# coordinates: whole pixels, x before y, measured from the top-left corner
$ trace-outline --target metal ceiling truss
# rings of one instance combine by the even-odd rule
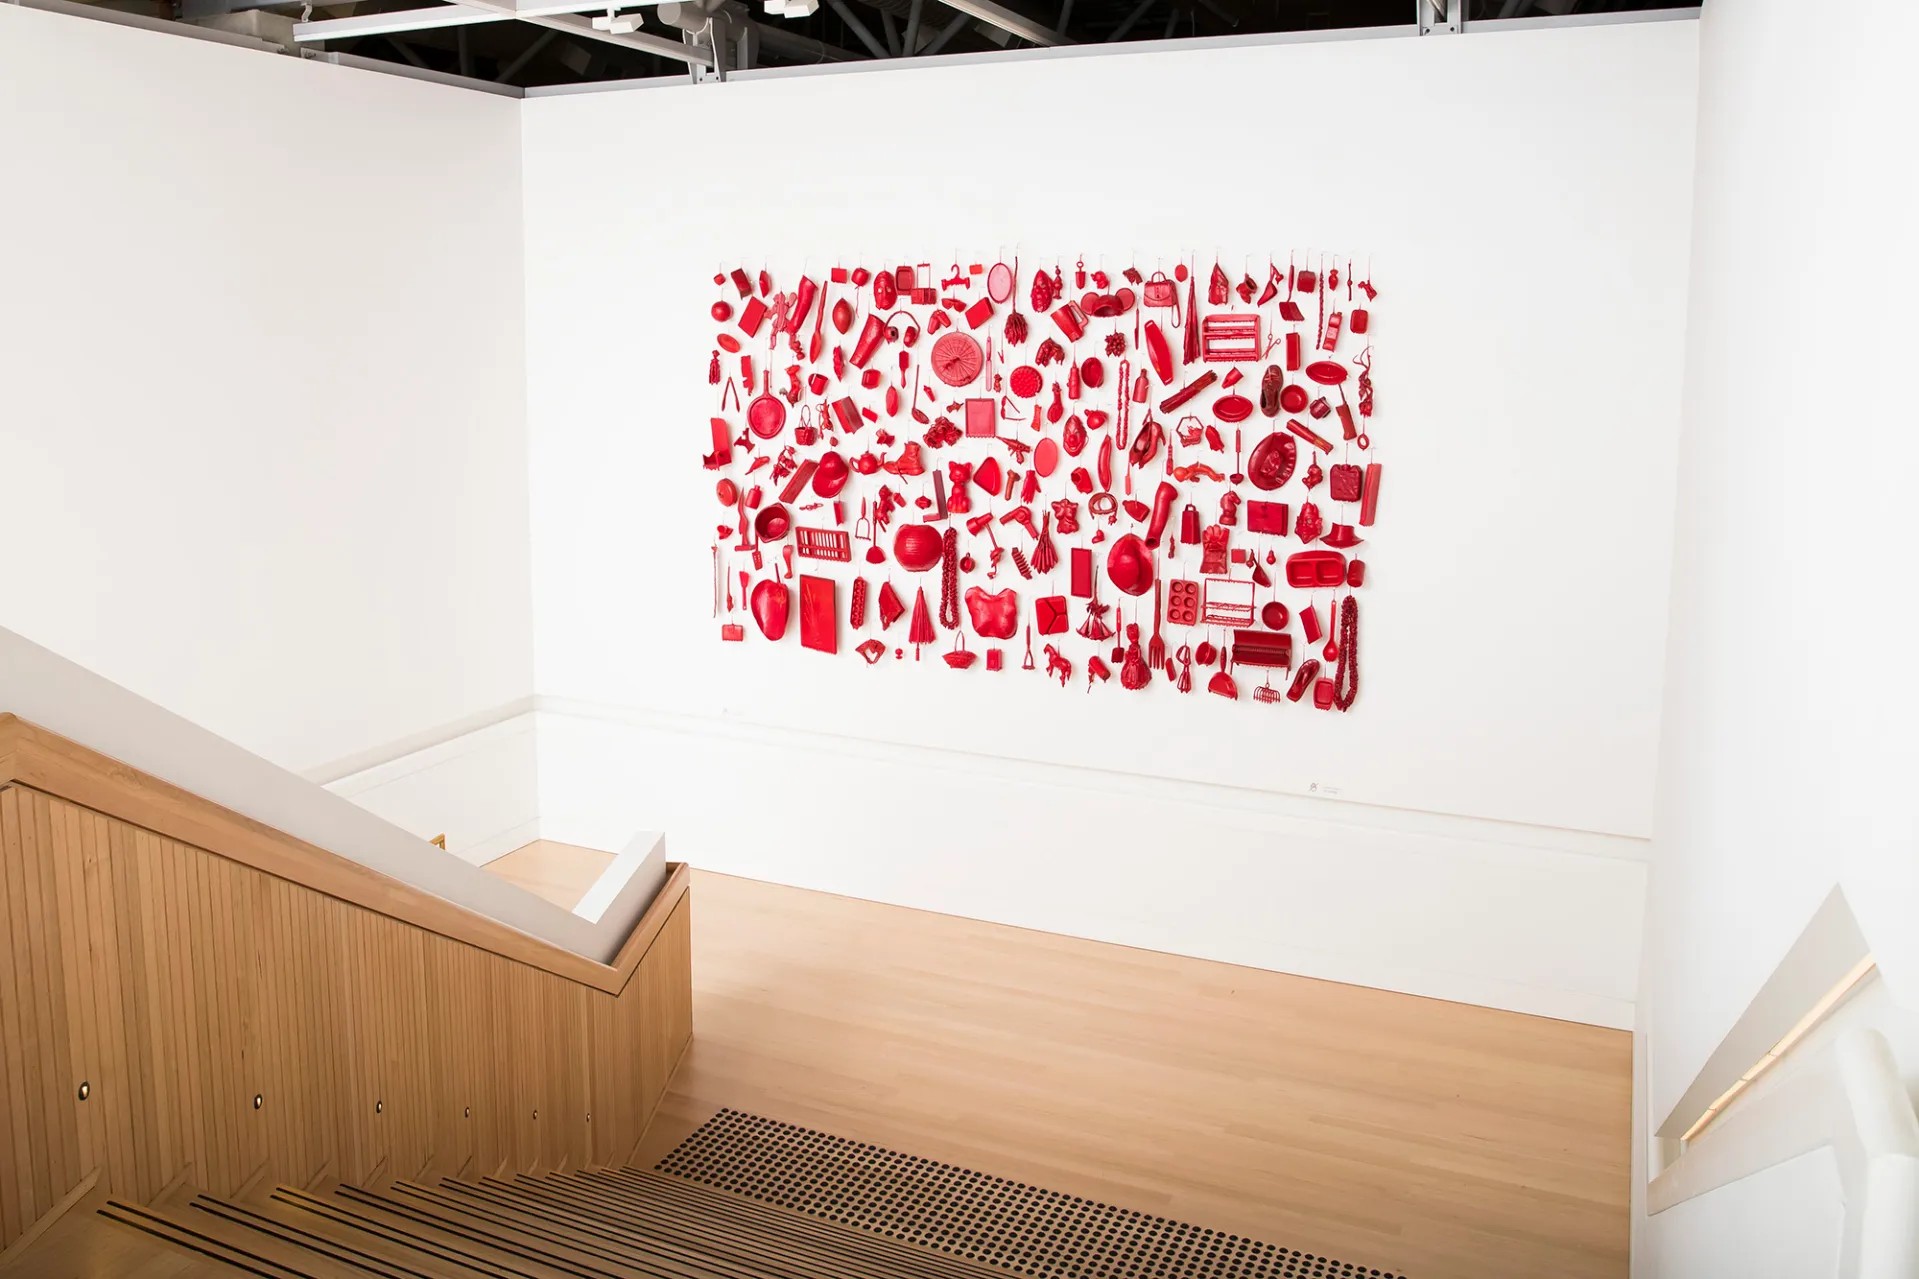
[[[300,50],[305,58],[516,97],[626,90],[670,83],[672,78],[643,78],[520,89],[507,83],[561,33],[685,63],[696,80],[726,78],[729,64],[751,78],[813,74],[830,70],[876,69],[899,60],[840,0],[827,1],[875,56],[868,58],[777,25],[752,22],[740,0],[664,0],[661,15],[680,10],[680,39],[596,28],[582,13],[608,10],[609,0],[528,0],[525,9],[507,0],[461,0],[395,12],[295,23],[294,40],[307,43],[506,21],[523,21],[544,31],[490,80],[317,48]],[[905,32],[898,36],[899,57],[935,58],[963,29],[991,26],[1012,40],[1036,46],[958,55],[968,62],[1153,50],[1160,41],[1133,41],[1122,49],[1074,44],[1064,36],[1075,0],[1059,0],[1058,20],[1050,27],[990,0],[939,0],[954,12],[937,30],[927,22],[923,0],[867,0],[885,13],[893,3],[906,11]],[[1467,0],[1414,0],[1414,22],[1401,26],[1248,33],[1181,40],[1176,47],[1185,50],[1467,32]],[[292,51],[272,40],[66,0],[0,0],[28,7],[279,53]],[[1499,17],[1472,21],[1470,29],[1484,32],[1698,19],[1698,7],[1519,17],[1530,0],[1505,0]],[[193,0],[195,9],[223,13],[271,5],[286,0]],[[760,46],[811,64],[759,69],[756,65]],[[1119,40],[1160,1],[1141,0],[1107,40]],[[1213,13],[1222,0],[1193,0]],[[613,0],[614,9],[637,6]]]
[[[1419,35],[1440,34],[1461,34],[1465,32],[1467,20],[1466,8],[1468,0],[1414,0]]]

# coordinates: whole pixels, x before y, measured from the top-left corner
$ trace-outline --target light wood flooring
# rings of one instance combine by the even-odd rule
[[[1043,1186],[1422,1279],[1627,1274],[1630,1036],[1595,1028],[1038,933],[707,873],[695,873],[694,1042],[638,1152],[647,1165],[723,1105]]]
[[[574,845],[542,840],[525,845],[484,865],[484,869],[570,911],[574,908],[592,885],[615,859],[615,854]]]

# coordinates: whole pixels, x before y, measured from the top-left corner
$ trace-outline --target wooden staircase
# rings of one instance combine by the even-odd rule
[[[370,1189],[338,1183],[310,1190],[280,1185],[234,1199],[178,1189],[148,1206],[108,1199],[91,1214],[76,1213],[59,1239],[47,1239],[32,1270],[0,1270],[37,1279],[254,1275],[277,1279],[624,1279],[629,1276],[687,1279],[986,1279],[1006,1272],[662,1174],[620,1168],[537,1175],[391,1182]]]

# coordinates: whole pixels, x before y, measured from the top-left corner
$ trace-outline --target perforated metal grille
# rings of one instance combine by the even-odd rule
[[[853,1227],[1042,1279],[1402,1279],[1384,1272],[1097,1202],[728,1109],[703,1124],[657,1165],[657,1170]]]

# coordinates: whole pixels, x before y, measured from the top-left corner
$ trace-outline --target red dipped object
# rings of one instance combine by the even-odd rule
[[[1010,587],[995,593],[990,593],[978,586],[971,586],[965,593],[966,606],[975,632],[983,638],[1012,639],[1018,628],[1018,599],[1016,591]]]
[[[1066,597],[1061,595],[1040,597],[1035,602],[1035,625],[1040,636],[1064,633],[1068,627],[1068,613]]]
[[[1347,587],[1356,589],[1362,587],[1365,581],[1365,564],[1363,560],[1355,559],[1347,565],[1346,582]]]
[[[1370,527],[1374,522],[1377,505],[1381,467],[1379,463],[1372,463],[1367,466],[1363,484],[1363,496],[1359,521],[1360,526]]]
[[[1289,556],[1286,562],[1286,577],[1289,586],[1298,589],[1336,587],[1345,581],[1347,572],[1346,557],[1338,551],[1316,550],[1296,553]]]
[[[1347,380],[1347,370],[1335,361],[1317,361],[1306,366],[1304,372],[1309,379],[1321,385],[1334,386],[1341,384]]]
[[[827,653],[838,653],[837,603],[837,583],[832,579],[802,574],[799,580],[801,642],[803,647]]]
[[[1319,537],[1325,526],[1320,511],[1314,502],[1302,503],[1294,524],[1294,532],[1302,543],[1310,543]]]
[[[1170,517],[1171,510],[1178,492],[1172,484],[1162,481],[1156,490],[1145,544],[1148,548],[1157,549],[1161,542],[1165,527]]]
[[[940,562],[943,549],[941,532],[929,525],[907,524],[901,526],[895,534],[894,557],[901,566],[912,572],[925,572]]]
[[[1214,402],[1212,409],[1213,413],[1220,421],[1232,424],[1243,422],[1252,415],[1254,406],[1252,401],[1244,396],[1234,394],[1225,396]]]
[[[882,631],[891,627],[905,612],[905,606],[890,581],[882,584],[878,597],[878,610]]]
[[[1297,446],[1292,437],[1278,432],[1271,432],[1256,445],[1246,463],[1246,476],[1255,488],[1265,491],[1276,490],[1285,484],[1293,474],[1297,461]]]
[[[1174,371],[1171,349],[1157,322],[1147,321],[1144,327],[1144,341],[1147,355],[1153,371],[1163,385],[1170,385]]]
[[[968,334],[953,331],[944,334],[933,343],[930,362],[934,373],[944,384],[955,387],[964,387],[977,379],[984,366],[984,354],[978,341]]]
[[[785,583],[767,579],[755,584],[750,596],[750,610],[762,634],[770,641],[779,641],[786,632],[791,605],[790,593]]]
[[[791,529],[792,523],[790,513],[783,504],[773,503],[760,510],[755,518],[754,527],[759,537],[766,541],[777,541],[783,539]]]
[[[1113,585],[1126,594],[1139,597],[1152,587],[1154,579],[1154,566],[1151,552],[1137,535],[1127,534],[1114,541],[1108,552],[1107,563],[1107,574]]]
[[[851,466],[839,452],[829,450],[819,458],[812,477],[812,489],[818,496],[830,499],[836,496],[845,486],[851,474]]]
[[[1004,477],[998,458],[989,457],[976,467],[973,476],[973,482],[992,498],[999,496]]]

